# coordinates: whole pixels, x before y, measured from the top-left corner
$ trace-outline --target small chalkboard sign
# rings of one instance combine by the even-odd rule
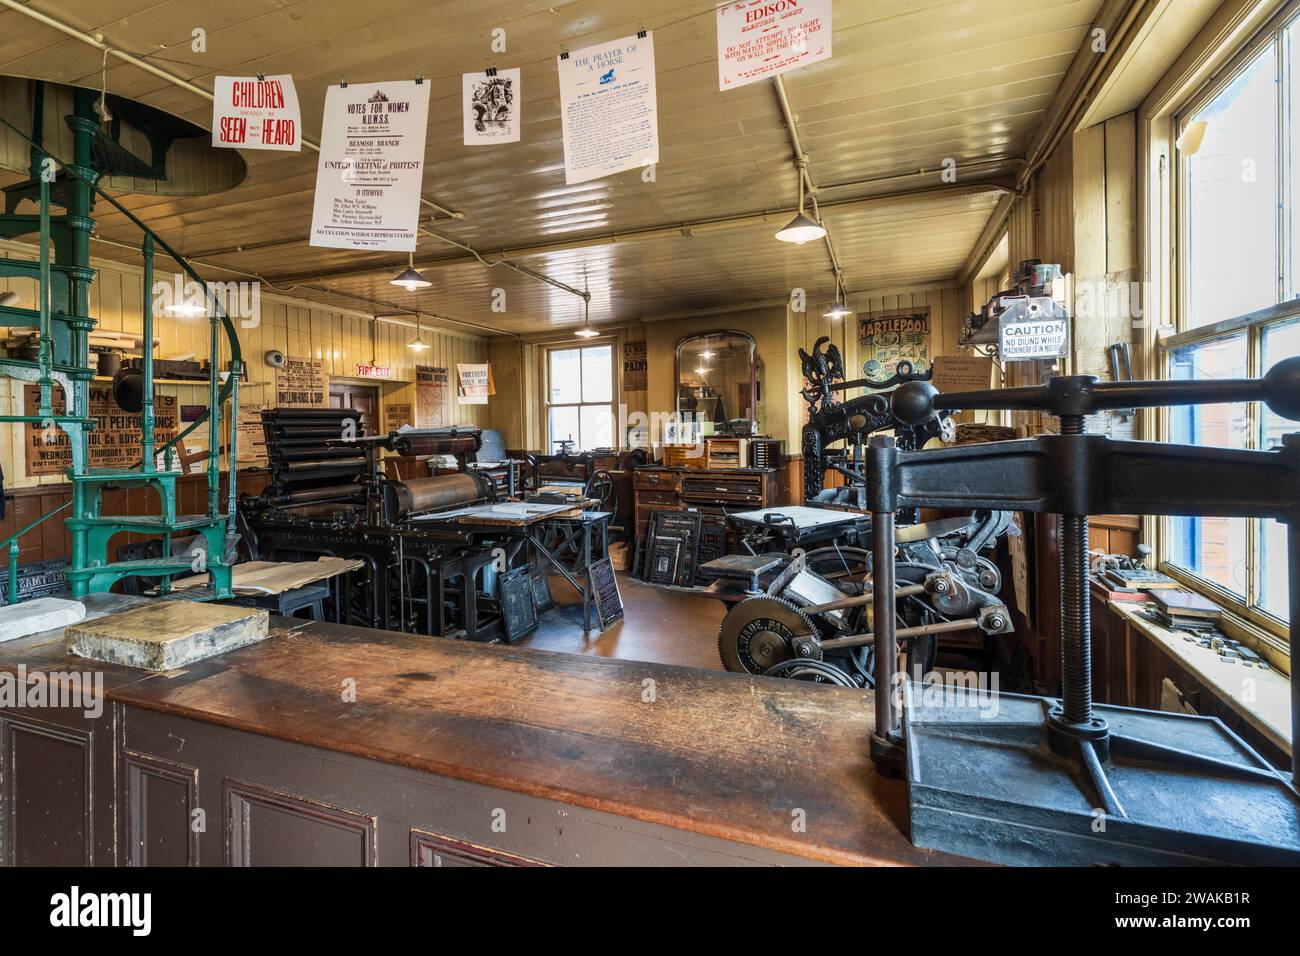
[[[506,641],[512,644],[538,627],[538,615],[535,603],[530,567],[520,567],[502,574],[500,578],[501,605]]]
[[[624,611],[621,596],[611,560],[608,556],[590,564],[588,571],[597,612],[599,628],[602,632],[624,617]]]

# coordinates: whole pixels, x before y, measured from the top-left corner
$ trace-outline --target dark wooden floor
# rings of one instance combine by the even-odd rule
[[[724,606],[717,600],[648,585],[620,572],[618,580],[625,608],[625,619],[602,634],[594,630],[585,636],[582,630],[582,613],[579,594],[561,578],[551,577],[551,589],[558,606],[544,615],[537,631],[516,645],[562,652],[722,670],[717,648],[717,632],[724,613]]]

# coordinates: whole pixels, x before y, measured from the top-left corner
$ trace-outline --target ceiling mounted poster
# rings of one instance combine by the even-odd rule
[[[745,0],[723,4],[716,10],[719,81],[719,90],[726,90],[772,77],[831,56],[831,0]]]
[[[918,370],[929,363],[931,331],[929,305],[869,312],[859,316],[859,354],[863,361],[862,367],[864,376],[874,381],[884,381],[893,376],[900,361],[908,361]]]
[[[218,76],[214,79],[212,133],[212,146],[287,151],[300,151],[300,110],[292,75],[249,77]]]
[[[520,68],[495,71],[462,74],[463,124],[463,140],[465,145],[483,145],[518,142],[520,138]]]
[[[653,34],[645,33],[585,48],[557,58],[560,83],[562,128],[566,186],[585,182],[630,169],[650,166],[658,162],[659,152]]]
[[[420,206],[430,84],[418,80],[330,86],[326,95],[310,242],[311,246],[406,251],[415,250]]]

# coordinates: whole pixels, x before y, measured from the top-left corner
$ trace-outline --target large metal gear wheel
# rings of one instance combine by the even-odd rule
[[[777,663],[795,658],[822,659],[822,652],[817,633],[810,618],[798,607],[782,599],[761,596],[746,599],[731,609],[720,626],[718,641],[721,660],[726,670],[761,675]]]

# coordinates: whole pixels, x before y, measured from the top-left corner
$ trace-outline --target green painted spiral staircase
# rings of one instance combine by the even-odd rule
[[[155,443],[153,359],[153,269],[156,250],[171,258],[202,290],[208,287],[191,266],[129,210],[97,185],[99,177],[117,172],[109,158],[121,151],[95,117],[93,92],[76,90],[74,114],[65,118],[73,134],[73,162],[63,163],[34,139],[1,117],[0,124],[31,145],[31,180],[6,188],[5,214],[0,215],[0,239],[38,235],[39,261],[0,259],[0,277],[34,277],[38,284],[38,309],[0,306],[0,326],[36,326],[40,332],[37,359],[0,358],[0,376],[38,385],[39,403],[36,415],[0,415],[0,422],[14,426],[38,425],[47,437],[55,428],[66,434],[71,453],[71,501],[0,542],[9,551],[7,602],[17,601],[19,540],[39,524],[65,512],[72,544],[67,576],[73,598],[110,590],[115,583],[129,577],[157,578],[165,594],[174,575],[200,570],[210,571],[210,587],[195,590],[201,598],[220,599],[232,596],[228,542],[234,542],[235,486],[237,427],[230,428],[228,499],[222,512],[219,480],[222,410],[229,400],[229,422],[238,422],[238,387],[243,365],[237,334],[229,316],[215,296],[207,295],[210,347],[208,406],[200,417],[166,443]],[[129,469],[91,469],[89,457],[91,358],[88,338],[96,323],[89,314],[90,288],[97,274],[90,264],[90,238],[96,224],[91,215],[98,199],[107,202],[140,230],[143,262],[141,365],[143,390],[141,462]],[[204,423],[208,428],[207,509],[202,515],[177,515],[177,445]],[[161,507],[157,515],[105,515],[100,508],[105,488],[153,487]],[[162,539],[163,557],[114,562],[108,554],[110,539],[123,531]],[[205,546],[173,557],[172,536],[177,534],[201,536]],[[222,381],[220,371],[223,332],[230,356],[230,374]],[[28,199],[39,203],[38,214],[17,214],[13,210]],[[55,385],[64,393],[63,410],[56,412]]]

